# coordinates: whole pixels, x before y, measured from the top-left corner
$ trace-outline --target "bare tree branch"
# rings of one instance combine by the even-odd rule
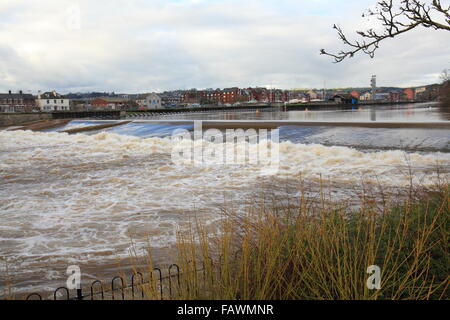
[[[444,69],[440,77],[443,83],[450,81],[450,69]]]
[[[343,50],[336,54],[330,53],[321,48],[320,54],[332,56],[337,64],[345,59],[353,57],[357,53],[362,52],[373,58],[376,51],[379,47],[380,42],[388,38],[393,38],[421,26],[421,27],[450,31],[450,5],[447,7],[443,6],[440,0],[425,1],[413,0],[384,0],[378,2],[375,11],[368,10],[367,14],[363,14],[363,17],[374,17],[381,22],[384,31],[380,33],[372,29],[356,32],[362,39],[352,41],[348,39],[341,28],[335,24],[333,28],[337,30],[338,36],[349,49],[346,51]]]

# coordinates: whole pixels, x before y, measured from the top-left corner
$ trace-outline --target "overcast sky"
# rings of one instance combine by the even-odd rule
[[[362,55],[338,64],[333,64],[331,58],[319,55],[321,47],[335,52],[342,47],[332,27],[335,22],[349,32],[372,24],[361,17],[362,13],[374,4],[375,0],[195,0],[73,0],[0,0],[0,91],[17,90],[31,91],[55,89],[62,93],[83,91],[148,92],[174,89],[264,86],[284,88],[313,88],[332,87],[369,86],[371,74],[377,74],[379,86],[416,86],[438,82],[441,71],[450,67],[450,31],[415,30],[396,39],[385,41],[374,59]]]

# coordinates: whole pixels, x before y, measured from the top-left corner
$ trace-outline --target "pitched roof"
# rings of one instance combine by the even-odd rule
[[[337,97],[345,99],[351,99],[355,98],[351,95],[347,93],[341,93],[334,95],[333,98],[337,98]]]
[[[155,98],[155,97],[160,99],[161,98],[160,95],[159,95],[155,93],[149,93],[151,94],[147,94],[145,97],[145,98],[149,98],[150,97]]]
[[[33,96],[30,94],[10,93],[12,94],[6,93],[0,93],[0,99],[33,99]]]
[[[55,91],[51,91],[53,92],[46,92],[40,95],[41,99],[60,99],[64,98],[63,96],[59,94]]]

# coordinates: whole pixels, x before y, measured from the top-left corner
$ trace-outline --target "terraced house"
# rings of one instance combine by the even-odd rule
[[[35,98],[30,94],[23,94],[22,90],[17,93],[13,93],[10,91],[7,93],[0,93],[0,112],[31,112],[35,106]]]

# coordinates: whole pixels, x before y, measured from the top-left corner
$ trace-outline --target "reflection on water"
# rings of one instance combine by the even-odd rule
[[[386,105],[384,106],[362,106],[351,108],[328,110],[315,110],[281,111],[277,108],[265,110],[255,110],[244,112],[240,111],[206,112],[200,112],[179,114],[151,115],[146,118],[155,120],[159,119],[174,120],[180,120],[184,119],[189,120],[282,120],[305,121],[388,121],[411,122],[423,122],[446,121],[450,120],[450,112],[444,110],[440,108],[434,103],[422,103],[420,104]]]
[[[359,150],[400,150],[416,152],[426,152],[431,151],[450,152],[450,130],[446,129],[436,129],[432,130],[426,129],[406,129],[362,128],[336,127],[313,127],[291,126],[280,127],[280,139],[283,140],[309,144],[320,144],[328,146],[343,146],[355,148]]]

